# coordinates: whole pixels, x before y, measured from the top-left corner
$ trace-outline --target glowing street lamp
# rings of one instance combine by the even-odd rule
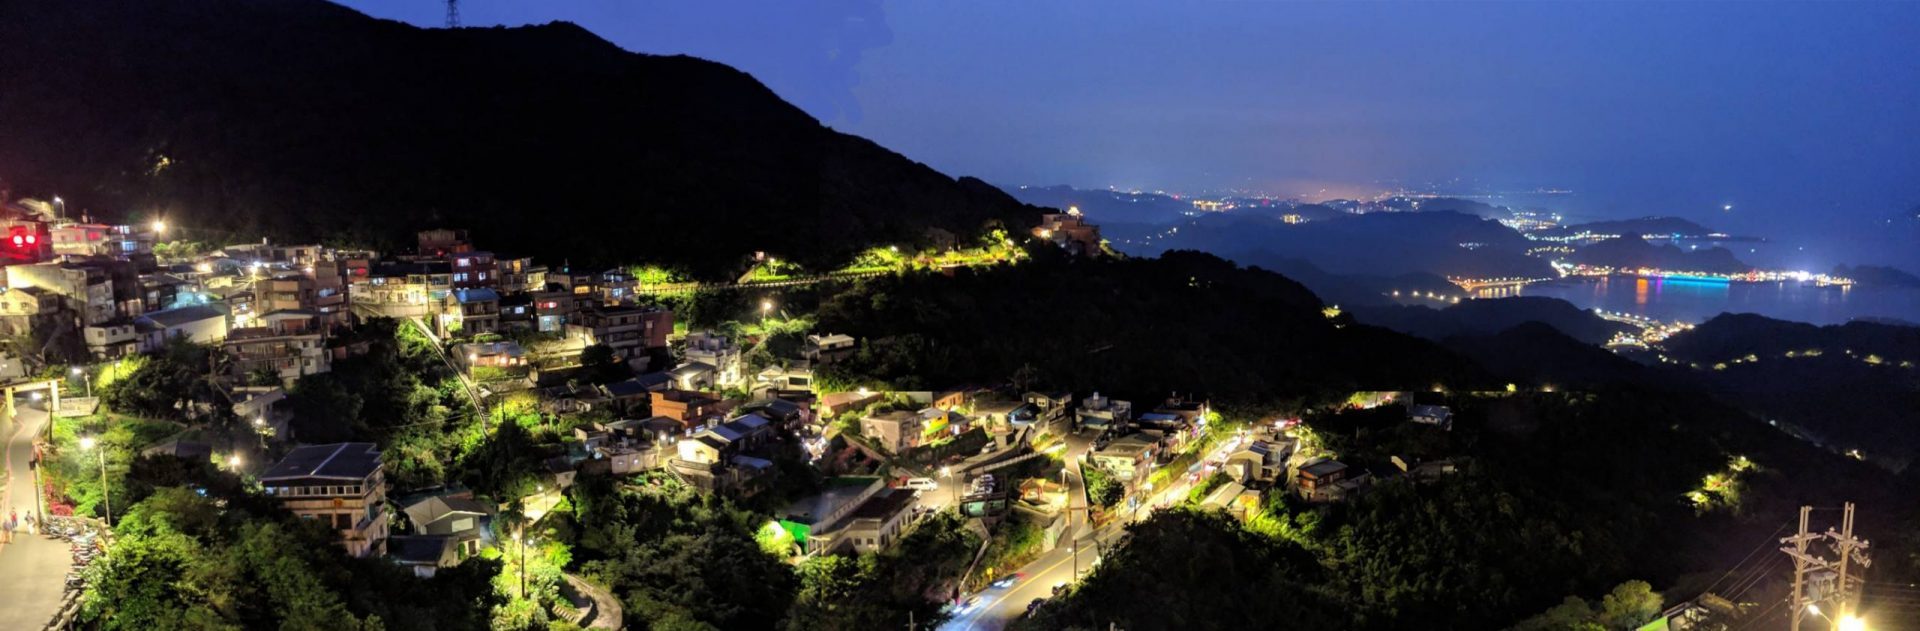
[[[71,369],[71,374],[77,377],[83,378],[86,388],[86,396],[90,398],[93,396],[91,392],[91,383],[90,374],[85,369],[76,366]]]
[[[154,219],[151,224],[152,231],[158,234],[164,234],[167,229],[167,225],[165,221],[161,219]]]

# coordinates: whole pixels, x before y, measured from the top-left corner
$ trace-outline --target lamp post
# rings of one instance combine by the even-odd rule
[[[1079,543],[1080,539],[1074,529],[1074,524],[1072,518],[1073,511],[1072,502],[1072,495],[1067,478],[1068,470],[1064,465],[1061,471],[1063,490],[1067,497],[1067,505],[1066,509],[1067,517],[1066,531],[1072,542],[1072,549],[1070,553],[1073,559],[1073,571],[1072,580],[1078,582],[1080,575],[1078,559],[1079,553]]]
[[[516,534],[515,541],[518,544],[520,557],[520,591],[522,599],[527,597],[526,574],[526,565],[525,546],[526,540],[524,536],[524,530],[520,534]]]
[[[764,324],[773,307],[771,300],[763,299],[760,303],[760,307],[762,324]]]
[[[107,527],[112,528],[110,496],[105,459],[104,447],[98,451],[102,484],[103,502],[103,512]],[[79,445],[82,450],[93,450],[98,442],[92,436],[80,439]]]
[[[85,384],[86,397],[90,398],[93,396],[91,392],[91,384],[90,373],[83,368],[79,367],[73,367],[70,372],[75,376],[82,377]]]

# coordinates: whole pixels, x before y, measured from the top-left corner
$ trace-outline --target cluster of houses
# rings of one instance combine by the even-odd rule
[[[388,557],[426,577],[494,545],[489,527],[498,507],[457,490],[389,499],[381,453],[374,443],[300,444],[277,405],[299,377],[330,372],[334,364],[369,348],[350,333],[362,316],[414,320],[448,344],[446,358],[455,369],[485,379],[487,392],[530,389],[549,413],[600,411],[606,419],[577,429],[565,455],[548,460],[541,492],[554,496],[578,475],[663,474],[705,491],[751,494],[764,488],[778,450],[794,439],[816,460],[826,445],[824,419],[877,403],[877,392],[814,393],[814,370],[856,352],[856,338],[829,332],[809,336],[801,353],[755,370],[746,363],[742,341],[711,331],[689,331],[670,347],[675,314],[647,301],[635,275],[627,269],[586,270],[541,264],[480,249],[462,229],[419,231],[410,252],[373,252],[309,244],[243,243],[187,252],[170,242],[167,223],[109,224],[73,215],[57,200],[15,200],[0,208],[0,334],[34,336],[74,357],[102,361],[158,351],[177,340],[221,348],[234,411],[263,431],[295,446],[257,477],[264,490],[295,515],[329,524],[349,554]],[[1036,391],[1013,397],[987,397],[974,390],[905,393],[915,409],[877,412],[860,419],[863,448],[900,455],[984,424],[1004,432],[1056,425],[1122,429],[1174,442],[1190,427],[1149,414],[1136,418],[1127,402],[1092,396],[1075,411],[1072,393]],[[893,488],[879,476],[847,476],[830,480],[824,493],[794,503],[779,522],[805,554],[876,550],[887,546],[924,513],[914,488]],[[1047,215],[1032,234],[1077,255],[1099,255],[1100,232],[1076,211]],[[611,383],[580,378],[585,350],[603,346],[635,376]],[[210,445],[178,437],[149,450],[209,458]],[[0,378],[23,376],[29,362],[0,354]],[[539,339],[536,349],[515,340]]]

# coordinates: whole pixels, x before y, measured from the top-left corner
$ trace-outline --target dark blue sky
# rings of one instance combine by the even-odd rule
[[[1885,222],[1920,203],[1920,3],[1306,3],[1249,1],[1077,0],[854,1],[466,0],[461,15],[468,26],[572,20],[633,51],[690,54],[739,66],[833,127],[863,135],[951,174],[972,174],[1003,185],[1060,183],[1190,191],[1235,187],[1292,195],[1371,192],[1438,181],[1450,192],[1558,187],[1577,191],[1554,205],[1588,216],[1683,215],[1720,227],[1806,244],[1809,265],[1876,260],[1920,268],[1920,221],[1890,228]],[[442,23],[443,4],[426,0],[351,0],[345,3],[374,15],[430,26]]]

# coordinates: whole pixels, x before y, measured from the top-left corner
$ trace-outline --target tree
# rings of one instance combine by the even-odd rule
[[[1337,602],[1321,588],[1323,570],[1312,554],[1299,547],[1249,533],[1223,511],[1181,507],[1156,512],[1152,517],[1129,528],[1126,543],[1105,556],[1100,566],[1073,591],[1040,607],[1031,619],[1016,622],[1016,629],[1102,629],[1111,625],[1135,631],[1170,629],[1240,629],[1269,628],[1282,619],[1288,628],[1353,628]]]
[[[1104,507],[1111,507],[1118,503],[1123,496],[1125,491],[1124,487],[1102,468],[1093,464],[1080,467],[1085,479],[1087,491],[1092,502],[1097,505]]]
[[[583,349],[580,356],[580,362],[592,382],[602,384],[615,382],[630,377],[632,372],[629,366],[619,358],[611,347],[603,344],[594,344]]]
[[[1588,602],[1576,596],[1568,596],[1560,604],[1542,613],[1527,619],[1514,626],[1510,631],[1603,631],[1604,627],[1593,620],[1594,612]]]
[[[292,427],[296,437],[303,442],[318,443],[341,442],[350,440],[364,428],[361,413],[366,404],[361,391],[343,383],[343,377],[330,372],[302,376],[295,384],[288,402],[293,414]]]
[[[1632,580],[1620,584],[1603,597],[1597,617],[1598,622],[1610,629],[1634,629],[1650,621],[1661,612],[1664,602],[1662,595],[1652,590],[1649,583],[1639,580]]]

